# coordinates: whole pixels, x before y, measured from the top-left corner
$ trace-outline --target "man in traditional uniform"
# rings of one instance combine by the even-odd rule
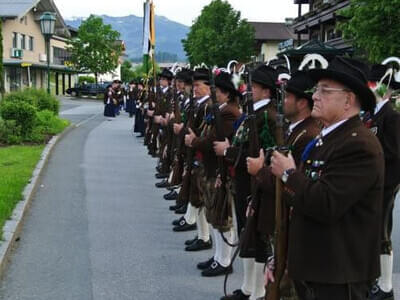
[[[161,168],[159,174],[156,174],[156,178],[164,178],[168,177],[169,169],[170,165],[169,164],[166,156],[167,134],[168,129],[167,124],[171,110],[171,105],[173,97],[173,92],[170,86],[173,76],[172,72],[165,68],[160,75],[160,87],[156,94],[156,105],[153,118],[154,124],[153,124],[151,145],[150,148],[151,154],[156,153],[157,149],[157,143],[159,142],[160,146],[159,149],[159,153]],[[161,136],[160,133],[160,128],[161,130]]]
[[[380,231],[384,170],[383,151],[377,138],[362,123],[359,117],[360,110],[373,111],[375,107],[375,97],[367,85],[366,73],[369,69],[362,63],[349,58],[337,57],[329,63],[328,69],[311,70],[310,75],[317,83],[316,89],[313,95],[314,104],[312,116],[319,119],[324,125],[320,135],[307,146],[302,156],[302,163],[298,167],[291,155],[287,156],[275,151],[271,159],[271,172],[285,184],[285,190],[290,198],[289,203],[292,208],[290,222],[288,258],[288,275],[293,280],[300,299],[349,300],[366,299],[371,281],[379,276]]]
[[[126,106],[126,110],[128,113],[130,118],[132,118],[136,111],[136,102],[138,97],[138,93],[137,82],[133,80],[131,81],[130,81],[127,93]]]
[[[174,99],[173,109],[173,115],[170,121],[171,130],[172,130],[174,134],[172,138],[172,157],[173,165],[171,169],[172,174],[170,174],[170,185],[173,186],[182,185],[183,170],[185,150],[184,139],[184,131],[181,131],[186,120],[187,113],[185,110],[185,101],[188,105],[192,86],[192,71],[188,69],[183,69],[176,74],[176,95]],[[164,195],[164,199],[169,200],[177,200],[176,205],[171,206],[170,210],[176,210],[187,203],[188,200],[188,196],[185,190],[186,184],[182,192],[181,199],[179,199],[179,193],[173,189],[169,193]],[[185,201],[182,201],[182,197],[184,197]]]
[[[199,263],[197,266],[202,272],[202,276],[211,277],[221,275],[232,272],[231,261],[232,246],[235,234],[233,229],[232,214],[232,199],[226,179],[226,167],[222,158],[219,162],[213,149],[213,142],[217,140],[219,134],[224,135],[220,138],[226,138],[231,139],[233,134],[233,124],[240,115],[236,98],[238,93],[232,81],[232,77],[229,73],[221,72],[215,78],[215,82],[216,90],[214,107],[209,109],[204,122],[199,136],[196,135],[192,140],[191,145],[198,153],[197,157],[200,165],[201,175],[199,178],[200,195],[204,204],[207,220],[212,226],[214,235],[215,247],[215,255],[211,258],[204,262]]]
[[[301,161],[301,155],[309,142],[318,135],[320,131],[320,127],[317,121],[311,117],[311,113],[313,105],[311,89],[316,85],[305,72],[299,71],[292,75],[285,88],[285,96],[283,105],[284,109],[284,116],[290,123],[285,133],[285,138],[284,145],[289,149],[298,165]],[[271,174],[269,166],[266,165],[264,154],[264,150],[262,149],[258,158],[247,158],[247,165],[248,171],[252,176],[256,176],[258,188],[262,191],[260,192],[261,201],[266,202],[266,207],[258,222],[260,227],[264,228],[267,234],[271,235],[275,228],[275,204],[274,200],[275,194],[275,183],[274,176]],[[286,277],[281,284],[281,295],[283,299],[295,299],[295,294],[288,279]],[[272,198],[272,201],[267,201]]]
[[[400,114],[394,110],[390,101],[393,90],[400,90],[400,83],[396,82],[394,76],[387,73],[389,66],[377,64],[372,66],[369,81],[369,86],[374,92],[377,100],[377,104],[373,115],[364,119],[366,124],[378,138],[383,148],[385,159],[385,177],[382,213],[382,236],[380,263],[381,263],[381,275],[376,285],[372,288],[369,299],[374,300],[394,300],[392,284],[393,260],[393,255],[391,237],[393,222],[393,212],[395,196],[398,190],[400,179]]]
[[[138,92],[137,98],[135,101],[136,108],[135,112],[134,131],[135,133],[139,133],[140,134],[136,137],[144,137],[145,130],[144,113],[144,107],[146,95],[143,83],[140,79],[137,86]]]
[[[237,220],[238,233],[240,234],[246,223],[246,213],[248,202],[248,198],[251,194],[251,177],[247,170],[246,159],[250,153],[259,152],[259,148],[255,149],[254,143],[249,140],[249,136],[253,134],[257,135],[260,141],[260,146],[266,148],[274,146],[274,141],[276,110],[272,98],[274,98],[276,93],[276,88],[277,74],[276,70],[268,66],[262,65],[252,72],[252,81],[253,107],[255,115],[248,118],[240,118],[241,124],[237,124],[238,129],[231,145],[228,141],[222,142],[214,142],[214,148],[217,155],[222,156],[234,167],[235,204]],[[227,300],[256,299],[264,296],[265,292],[263,279],[264,261],[265,252],[261,248],[265,247],[267,241],[259,236],[257,240],[261,246],[259,252],[250,251],[247,245],[241,247],[240,255],[243,259],[244,274],[242,287],[234,291],[232,295],[225,296],[220,299]],[[256,126],[255,133],[249,132],[250,124],[255,116]]]
[[[193,78],[193,90],[196,100],[196,105],[194,111],[194,115],[193,124],[188,124],[188,134],[185,135],[185,144],[188,148],[188,158],[185,172],[190,174],[189,197],[189,203],[185,217],[181,221],[174,229],[174,231],[182,231],[182,229],[195,223],[197,224],[198,236],[192,243],[185,248],[186,251],[197,251],[211,248],[212,244],[210,239],[209,226],[206,219],[204,207],[204,204],[200,196],[200,192],[198,188],[198,183],[200,171],[199,157],[192,145],[192,142],[196,135],[200,135],[200,130],[204,124],[204,118],[207,113],[207,107],[211,104],[210,93],[210,85],[209,70],[201,68],[194,71]]]

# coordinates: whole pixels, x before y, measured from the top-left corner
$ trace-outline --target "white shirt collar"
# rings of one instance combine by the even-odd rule
[[[254,111],[256,111],[265,106],[269,104],[271,100],[269,99],[264,99],[259,101],[258,101],[253,104]]]
[[[381,109],[389,100],[390,99],[386,99],[386,100],[381,101],[377,103],[375,108],[374,115],[376,115]]]
[[[223,103],[219,105],[219,110],[221,110],[228,105],[226,104],[228,103]]]
[[[162,89],[163,94],[164,93],[166,93],[168,91],[169,87],[168,86]]]
[[[184,103],[185,107],[190,101],[190,98],[187,98]]]
[[[341,125],[349,119],[345,119],[333,124],[330,126],[326,128],[323,128],[321,132],[321,136],[323,137],[327,135],[335,129]]]
[[[297,125],[298,125],[303,121],[305,120],[303,119],[301,120],[300,120],[294,123],[292,123],[289,125],[289,129],[288,131],[289,135],[291,134]]]
[[[203,103],[208,99],[209,99],[209,97],[211,96],[207,95],[203,97],[198,100],[197,101],[197,105],[201,105]]]

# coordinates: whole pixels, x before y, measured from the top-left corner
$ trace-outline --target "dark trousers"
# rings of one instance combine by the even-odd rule
[[[306,300],[367,300],[369,290],[371,285],[367,282],[352,283],[346,284],[330,284],[296,281],[295,279],[294,283],[296,291],[300,300]]]

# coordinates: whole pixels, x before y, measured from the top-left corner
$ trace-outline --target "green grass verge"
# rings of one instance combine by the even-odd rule
[[[12,214],[13,210],[18,202],[22,199],[22,192],[32,175],[34,169],[39,160],[41,154],[45,146],[46,145],[37,145],[35,146],[19,146],[1,147],[0,150],[0,228],[2,229],[6,220],[8,220]],[[1,230],[0,234],[1,240],[3,237],[3,233]]]

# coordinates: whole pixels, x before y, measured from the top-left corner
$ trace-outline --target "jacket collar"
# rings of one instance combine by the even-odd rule
[[[265,99],[258,101],[253,104],[254,111],[256,111],[267,105],[271,102],[271,99]]]

